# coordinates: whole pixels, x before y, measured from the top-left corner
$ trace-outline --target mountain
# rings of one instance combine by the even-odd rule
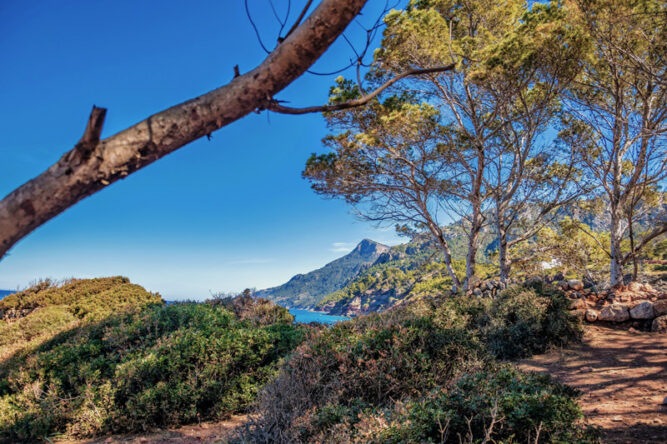
[[[409,300],[444,293],[451,288],[451,280],[442,261],[442,253],[429,236],[421,235],[407,243],[392,247],[385,253],[370,267],[348,282],[344,287],[321,298],[314,308],[333,314],[355,315],[383,311],[392,306],[401,304]],[[465,271],[465,263],[462,258],[454,257],[454,266],[458,275]]]
[[[305,274],[299,274],[293,277],[284,285],[258,291],[257,296],[269,299],[280,305],[292,308],[313,308],[321,298],[344,287],[349,282],[371,266],[385,253],[390,252],[390,247],[384,245],[368,239],[364,239],[348,254],[327,264],[323,267]]]

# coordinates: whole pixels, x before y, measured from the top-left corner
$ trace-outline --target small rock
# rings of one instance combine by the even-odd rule
[[[597,311],[591,309],[587,309],[585,315],[585,319],[589,322],[595,322],[598,318],[599,315]]]
[[[592,367],[588,366],[585,366],[580,369],[581,374],[582,373],[588,373],[593,371]]]
[[[653,293],[656,290],[648,283],[646,283],[642,285],[642,290],[645,292]]]
[[[617,299],[616,300],[620,302],[630,302],[633,300],[633,296],[630,294],[624,293],[619,294],[621,295],[617,295]]]
[[[629,312],[627,306],[620,304],[613,304],[603,308],[600,312],[598,319],[602,321],[617,322],[624,322],[630,318]]]
[[[655,317],[653,304],[648,301],[642,301],[636,305],[629,311],[631,318],[636,319],[652,319]]]
[[[667,333],[667,315],[663,315],[654,319],[652,323],[651,330],[653,332]]]
[[[583,290],[584,286],[582,282],[578,280],[574,279],[568,281],[568,287],[576,291],[578,291]]]
[[[641,284],[637,282],[631,282],[628,286],[628,287],[630,291],[635,292],[642,291],[643,289]]]
[[[574,300],[571,307],[574,309],[587,309],[587,305],[585,300],[583,299],[578,299]]]
[[[473,295],[477,296],[481,296],[482,295],[482,291],[478,288],[475,288],[473,291]]]

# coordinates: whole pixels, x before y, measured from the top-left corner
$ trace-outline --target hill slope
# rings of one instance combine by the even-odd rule
[[[5,296],[0,302],[0,377],[12,361],[20,361],[23,354],[63,332],[87,323],[93,322],[105,317],[141,307],[164,303],[158,294],[153,294],[123,277],[111,277],[92,279],[73,279],[61,285],[55,285],[51,282],[45,281],[25,290]],[[6,360],[13,356],[12,360]]]
[[[258,291],[256,296],[267,298],[280,305],[295,308],[313,308],[323,296],[338,290],[377,261],[382,254],[390,251],[389,247],[368,239],[364,239],[348,254],[327,264],[323,267],[305,274],[299,274],[293,277],[286,283],[280,286]]]

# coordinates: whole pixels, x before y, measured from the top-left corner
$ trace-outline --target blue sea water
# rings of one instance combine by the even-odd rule
[[[6,296],[15,292],[16,291],[8,290],[0,290],[0,299],[4,298]]]
[[[326,324],[334,324],[341,321],[346,320],[351,318],[343,316],[335,316],[324,313],[305,310],[295,309],[289,309],[289,311],[295,318],[296,322],[306,323],[313,322],[318,322]]]

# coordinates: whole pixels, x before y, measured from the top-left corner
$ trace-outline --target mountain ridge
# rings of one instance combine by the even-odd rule
[[[312,309],[319,301],[323,297],[342,288],[351,280],[373,265],[383,254],[388,252],[392,248],[370,239],[363,239],[351,252],[326,264],[322,267],[306,273],[296,275],[282,285],[257,291],[256,296],[267,298],[278,304],[291,308],[299,308]]]

